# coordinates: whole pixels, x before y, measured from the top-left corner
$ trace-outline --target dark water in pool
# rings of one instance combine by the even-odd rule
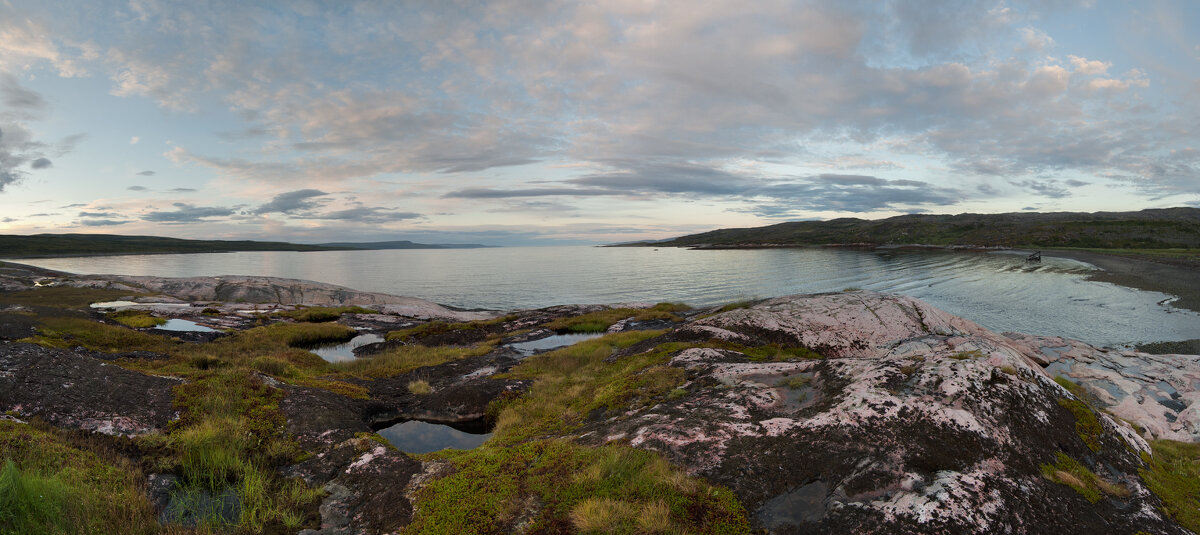
[[[540,339],[523,342],[508,344],[508,346],[525,356],[544,351],[569,346],[581,341],[600,337],[604,333],[581,333],[579,334],[569,334],[553,335]]]
[[[334,362],[352,360],[356,358],[353,352],[354,349],[365,345],[384,341],[384,338],[375,334],[368,333],[359,335],[347,342],[321,345],[307,350],[316,354],[325,360],[330,362]]]
[[[406,421],[378,431],[380,435],[401,451],[414,454],[426,453],[449,448],[458,449],[473,449],[481,444],[491,437],[490,433],[481,434],[466,432],[447,425],[429,423],[418,421]]]
[[[164,331],[181,332],[217,332],[217,330],[196,323],[188,320],[172,318],[168,319],[166,323],[156,326],[155,329]]]

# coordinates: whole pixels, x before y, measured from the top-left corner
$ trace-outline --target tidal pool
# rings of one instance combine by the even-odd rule
[[[188,320],[178,319],[168,319],[166,323],[155,327],[155,329],[159,330],[177,332],[219,332],[218,330],[205,326],[196,323]]]
[[[354,349],[365,345],[384,341],[384,338],[375,334],[368,333],[359,335],[352,339],[346,342],[321,345],[307,350],[316,354],[325,360],[331,362],[347,361],[355,359]]]
[[[377,432],[394,446],[401,451],[412,454],[426,453],[446,449],[472,449],[480,445],[491,437],[491,433],[474,433],[463,431],[449,425],[430,423],[412,420],[399,423]]]
[[[603,335],[602,333],[579,333],[575,334],[568,334],[554,335],[544,338],[523,342],[508,344],[507,346],[519,352],[524,356],[528,356],[543,351],[569,346],[582,341],[599,337]]]

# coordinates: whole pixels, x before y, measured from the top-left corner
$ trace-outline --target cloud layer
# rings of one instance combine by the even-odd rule
[[[303,4],[273,7],[216,0],[176,3],[142,0],[103,6],[77,16],[60,5],[0,7],[0,192],[36,171],[53,171],[72,144],[37,142],[30,125],[45,118],[51,106],[16,73],[102,79],[111,98],[151,101],[171,117],[197,117],[218,111],[238,118],[212,133],[213,142],[172,143],[161,151],[166,167],[208,177],[232,190],[200,203],[177,198],[198,188],[122,184],[141,197],[107,218],[83,218],[88,221],[200,224],[218,221],[252,225],[410,228],[418,224],[481,224],[486,214],[528,213],[602,221],[633,203],[656,202],[683,213],[688,203],[703,203],[719,213],[764,219],[965,209],[997,200],[1014,207],[1069,203],[1083,192],[1107,188],[1137,197],[1142,204],[1199,202],[1200,196],[1200,103],[1200,55],[1174,59],[1171,69],[1123,50],[1152,39],[1173,40],[1168,7],[1108,13],[1121,7],[1069,1],[815,1],[595,2],[541,1]],[[1046,20],[1086,13],[1131,19],[1129,34],[1114,35],[1115,46],[1099,46]],[[170,173],[151,162],[125,171],[125,175],[168,181]],[[130,149],[148,146],[151,138],[140,131],[120,139]]]

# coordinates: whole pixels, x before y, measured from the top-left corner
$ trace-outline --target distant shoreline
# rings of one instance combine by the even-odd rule
[[[1088,251],[1052,249],[1044,249],[1042,254],[1081,261],[1094,265],[1103,270],[1089,276],[1088,280],[1103,282],[1144,290],[1155,291],[1177,296],[1180,298],[1170,304],[1175,307],[1200,312],[1200,267],[1184,261],[1172,262],[1141,257],[1133,257],[1116,254]]]
[[[1180,298],[1170,303],[1174,307],[1200,312],[1200,266],[1194,261],[1183,260],[1171,261],[1166,259],[1123,255],[1118,252],[1107,252],[1071,249],[990,247],[973,245],[949,246],[916,244],[884,245],[861,243],[813,245],[803,244],[780,244],[712,245],[701,247],[682,245],[659,245],[647,244],[642,247],[676,247],[700,251],[717,250],[799,248],[838,248],[843,249],[941,251],[956,252],[1041,251],[1043,255],[1077,260],[1094,265],[1102,270],[1088,276],[1088,280],[1110,283],[1141,290],[1154,291],[1173,295]]]
[[[57,258],[82,258],[91,257],[114,256],[157,255],[211,254],[215,253],[220,254],[243,252],[329,252],[325,250],[262,250],[254,251],[232,250],[215,250],[213,251],[181,251],[177,252],[167,251],[132,252],[110,252],[88,253],[62,254],[25,255],[15,256],[0,256],[0,261],[12,261]]]
[[[138,236],[95,234],[40,234],[36,235],[0,235],[0,258],[15,259],[65,258],[154,254],[182,254],[269,251],[311,252],[320,251],[427,249],[471,249],[493,247],[480,244],[426,244],[403,240],[372,242],[346,242],[319,244],[299,244],[295,243],[245,240],[198,240],[151,236]]]

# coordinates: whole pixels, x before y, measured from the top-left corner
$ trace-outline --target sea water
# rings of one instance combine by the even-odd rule
[[[706,251],[669,248],[524,247],[516,248],[295,252],[251,252],[169,255],[140,255],[26,260],[27,264],[81,274],[114,274],[177,277],[233,275],[271,276],[319,281],[362,290],[417,297],[461,308],[511,310],[569,304],[673,301],[703,306],[747,299],[835,291],[853,288],[909,295],[994,330],[1069,337],[1100,345],[1200,338],[1200,315],[1169,306],[1170,295],[1085,280],[1096,268],[1083,262],[1046,256],[1041,263],[1027,264],[1023,255],[1008,253],[800,248]]]

